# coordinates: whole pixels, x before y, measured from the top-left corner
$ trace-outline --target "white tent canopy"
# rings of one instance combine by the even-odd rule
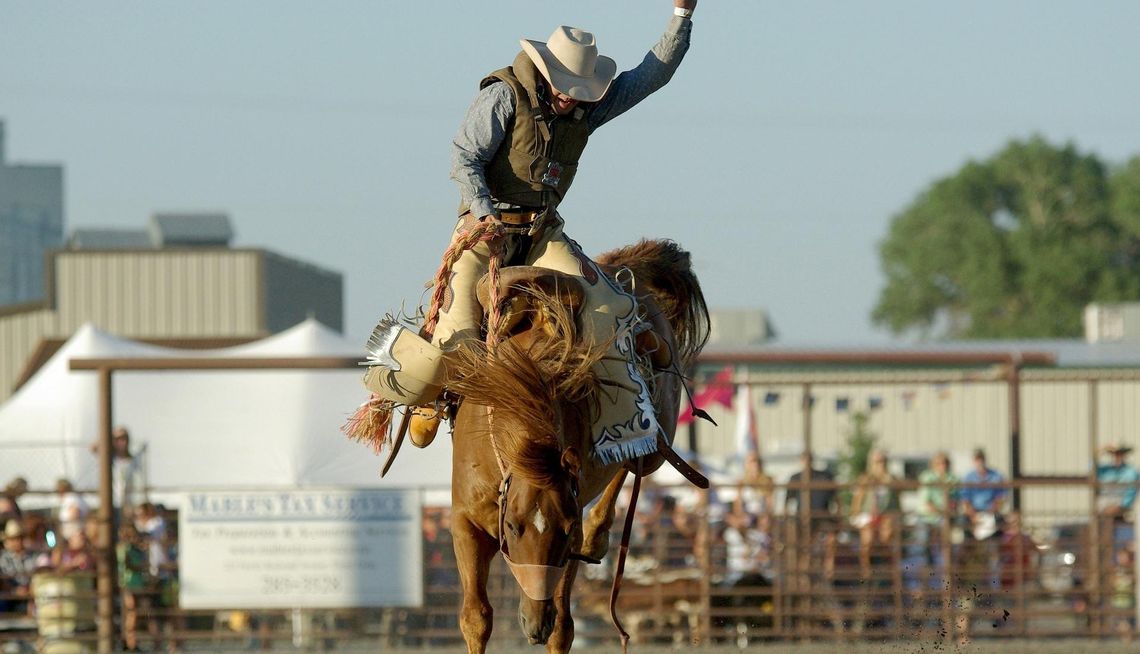
[[[428,449],[405,448],[386,479],[378,477],[382,460],[365,447],[346,438],[338,428],[367,395],[358,370],[269,370],[261,371],[119,371],[114,374],[113,399],[114,423],[131,429],[133,450],[143,452],[147,486],[163,491],[222,488],[367,487],[448,487],[451,473],[451,441],[444,434]],[[73,372],[68,368],[71,358],[136,357],[190,358],[359,356],[362,348],[311,319],[281,333],[244,346],[208,351],[189,351],[152,346],[110,335],[87,323],[0,409],[0,481],[23,475],[33,488],[50,488],[58,477],[69,477],[79,488],[94,488],[97,480],[96,459],[89,449],[98,434],[97,376],[91,372]]]

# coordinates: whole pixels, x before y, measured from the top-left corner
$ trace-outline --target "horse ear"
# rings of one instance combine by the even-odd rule
[[[581,460],[579,452],[576,447],[567,447],[563,452],[561,458],[561,466],[569,475],[575,479],[579,478],[581,470]]]

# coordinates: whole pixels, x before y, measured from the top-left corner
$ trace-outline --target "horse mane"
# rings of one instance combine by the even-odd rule
[[[632,272],[636,284],[635,293],[647,291],[652,295],[671,327],[677,348],[677,355],[683,370],[692,363],[708,341],[710,329],[709,312],[700,285],[692,268],[691,255],[674,241],[667,239],[644,239],[636,243],[606,252],[596,258],[598,263],[608,267],[627,268]]]
[[[542,488],[553,488],[560,474],[563,445],[555,431],[556,420],[565,424],[589,426],[596,411],[600,383],[594,372],[594,365],[606,352],[608,343],[597,344],[583,343],[577,338],[574,314],[556,298],[533,288],[518,289],[528,297],[530,317],[521,328],[494,346],[472,341],[458,349],[451,363],[448,387],[464,397],[464,401],[492,408],[491,425],[499,453],[514,475]]]

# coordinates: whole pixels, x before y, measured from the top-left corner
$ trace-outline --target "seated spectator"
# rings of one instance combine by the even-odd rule
[[[25,548],[25,531],[21,522],[11,518],[5,525],[3,536],[3,549],[0,553],[0,599],[0,609],[0,613],[31,614],[30,594],[31,579],[36,569],[35,554]]]
[[[975,449],[973,456],[974,467],[964,475],[962,482],[968,486],[961,489],[959,495],[966,519],[968,535],[977,540],[985,540],[998,533],[1002,518],[1001,513],[1007,493],[1007,489],[1000,487],[969,487],[968,484],[997,484],[1005,481],[1004,475],[987,465],[985,452],[981,449]]]
[[[900,507],[898,493],[892,486],[897,480],[887,469],[887,456],[885,451],[877,449],[871,452],[866,471],[857,479],[851,506],[852,524],[860,530],[860,566],[864,578],[869,577],[872,560],[872,551],[876,549],[881,553],[888,552],[896,532]]]
[[[1007,516],[1000,540],[1001,585],[1003,589],[1011,590],[1036,578],[1038,556],[1037,543],[1022,528],[1020,512],[1013,511]]]
[[[770,514],[762,514],[760,519],[756,519],[744,510],[742,505],[737,504],[725,517],[725,527],[722,535],[726,549],[726,573],[724,585],[732,586],[745,577],[761,574],[767,578],[770,572],[772,544],[771,534],[766,527],[770,527]]]
[[[1136,624],[1135,609],[1137,596],[1135,586],[1135,568],[1134,555],[1131,549],[1125,547],[1116,551],[1110,577],[1110,582],[1112,590],[1111,606],[1117,614],[1114,627],[1124,640],[1130,642],[1133,636]]]
[[[90,508],[82,496],[76,492],[71,482],[67,479],[61,477],[56,484],[56,489],[59,499],[58,513],[57,517],[60,535],[65,542],[75,533],[82,530],[85,522],[90,513]]]
[[[920,473],[918,477],[919,482],[915,547],[923,561],[929,565],[943,565],[945,561],[941,548],[943,528],[947,518],[953,514],[956,505],[954,485],[958,480],[950,470],[949,456],[945,451],[937,453],[932,457],[928,468]]]
[[[85,532],[81,529],[72,533],[63,544],[52,551],[52,568],[60,573],[81,572],[91,572],[95,570],[96,562]]]
[[[755,520],[758,516],[772,513],[774,506],[774,482],[771,477],[764,472],[762,459],[757,452],[749,452],[745,457],[742,477],[738,485],[737,497],[734,503],[740,505],[745,513]]]
[[[970,487],[969,484],[998,484],[1005,481],[1004,475],[992,468],[988,467],[984,450],[975,449],[973,459],[974,467],[963,476],[964,487],[958,492],[964,516],[967,540],[962,550],[962,564],[966,571],[963,581],[994,589],[1000,587],[999,569],[999,540],[994,537],[1000,535],[1003,522],[1002,512],[1007,493],[1006,489],[998,486],[982,487]]]

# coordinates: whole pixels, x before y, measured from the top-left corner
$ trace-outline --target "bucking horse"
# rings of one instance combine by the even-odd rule
[[[491,346],[481,344],[461,349],[452,365],[447,388],[462,397],[453,423],[452,531],[463,594],[460,625],[469,653],[484,653],[492,630],[492,607],[486,592],[490,563],[501,552],[520,586],[519,621],[530,644],[544,643],[548,652],[569,652],[575,634],[570,608],[571,590],[580,562],[596,562],[607,553],[617,496],[630,470],[646,474],[660,467],[674,438],[684,380],[682,376],[708,339],[708,311],[688,253],[669,240],[647,240],[606,253],[597,259],[612,279],[620,279],[639,302],[641,320],[651,326],[639,340],[644,378],[651,381],[653,401],[663,433],[660,450],[634,461],[606,464],[593,455],[592,426],[600,394],[607,392],[606,384],[592,372],[609,345],[579,331],[576,312],[583,302],[580,283],[576,277],[541,268],[503,268],[493,292],[486,278],[479,291],[485,309],[492,296],[511,309],[500,339]],[[586,504],[601,496],[596,505],[584,516]]]

